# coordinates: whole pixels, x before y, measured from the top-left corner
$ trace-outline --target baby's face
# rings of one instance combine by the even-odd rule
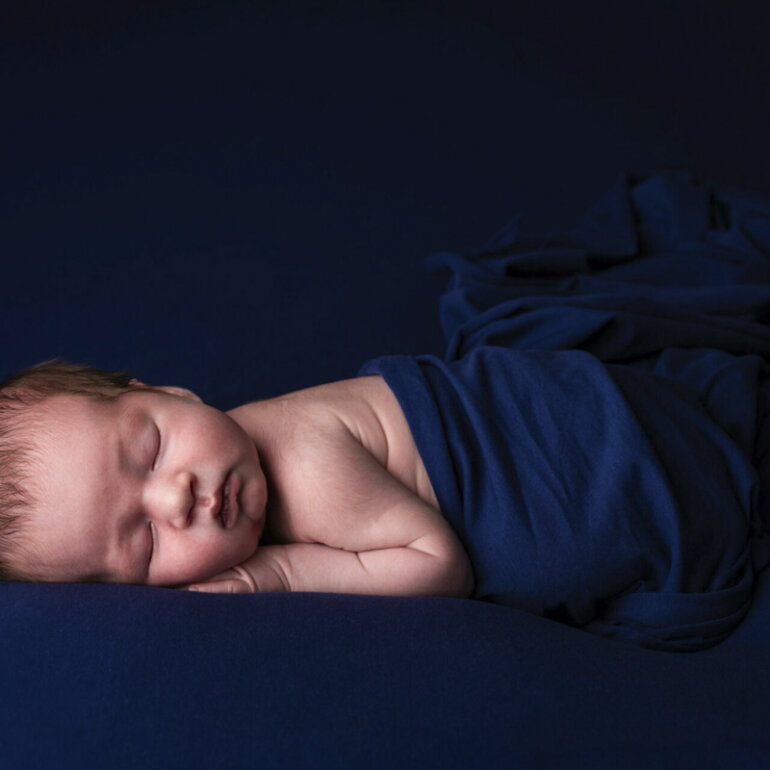
[[[139,387],[109,401],[96,401],[84,396],[58,395],[41,405],[42,432],[35,442],[38,459],[32,485],[40,504],[30,514],[23,544],[34,557],[21,565],[43,580],[64,581],[92,580],[160,585],[178,585],[205,579],[245,560],[255,551],[263,528],[267,494],[266,482],[254,444],[236,421],[192,396],[178,396],[166,388],[162,392]]]

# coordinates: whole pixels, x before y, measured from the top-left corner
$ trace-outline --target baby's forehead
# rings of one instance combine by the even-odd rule
[[[30,411],[25,429],[28,441],[25,453],[26,483],[32,504],[32,509],[24,527],[24,539],[30,541],[27,550],[35,556],[34,574],[39,573],[42,564],[56,565],[72,551],[74,545],[63,537],[63,522],[78,520],[76,514],[81,509],[92,507],[94,493],[98,491],[98,482],[110,465],[109,436],[113,431],[100,428],[111,420],[110,409],[103,409],[101,404],[87,396],[75,394],[56,394],[46,399]],[[82,561],[86,555],[78,550],[78,559]]]
[[[104,399],[84,394],[66,393],[59,393],[51,396],[42,401],[34,412],[33,421],[37,421],[43,426],[75,426],[90,423],[106,423],[116,419],[117,414],[114,408],[115,404],[114,399]]]
[[[54,395],[44,400],[31,411],[25,423],[30,448],[38,454],[48,455],[52,452],[58,455],[86,439],[91,441],[100,436],[108,436],[118,431],[121,409],[118,403],[108,399],[98,399],[85,395],[65,393]]]

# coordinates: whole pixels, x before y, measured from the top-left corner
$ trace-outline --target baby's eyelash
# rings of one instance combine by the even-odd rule
[[[156,436],[157,436],[156,445],[156,449],[152,465],[153,472],[156,468],[159,456],[160,456],[161,442],[161,435],[159,430],[157,426],[155,426]]]
[[[151,561],[155,551],[156,543],[156,531],[154,525],[152,521],[149,522],[150,538],[150,545],[148,559],[148,563]]]

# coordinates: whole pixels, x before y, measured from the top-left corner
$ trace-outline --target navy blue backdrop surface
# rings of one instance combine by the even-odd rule
[[[569,226],[626,171],[687,170],[722,187],[770,193],[770,49],[765,42],[770,13],[753,3],[590,3],[422,2],[52,2],[33,1],[0,7],[0,321],[0,375],[52,356],[130,372],[150,383],[185,385],[219,408],[355,374],[363,362],[378,355],[443,353],[438,304],[443,282],[423,268],[428,253],[472,250],[519,212],[525,234]],[[707,652],[679,656],[599,638],[507,607],[459,600],[297,595],[218,598],[130,586],[0,585],[0,767],[317,767],[321,766],[762,767],[770,756],[767,716],[770,602],[766,571],[750,611],[736,634]]]
[[[375,354],[432,351],[440,345],[435,309],[438,290],[421,269],[430,251],[474,247],[518,211],[535,230],[569,224],[624,172],[684,168],[724,184],[767,190],[768,56],[763,36],[768,13],[742,4],[689,3],[621,10],[617,3],[394,2],[76,2],[65,4],[35,1],[0,10],[2,114],[0,152],[0,256],[3,261],[3,370],[58,355],[107,367],[128,367],[153,382],[180,381],[219,406],[354,373],[356,364]],[[259,259],[258,278],[240,274]]]

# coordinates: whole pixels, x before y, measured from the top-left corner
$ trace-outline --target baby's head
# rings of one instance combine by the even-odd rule
[[[202,403],[197,396],[181,388],[147,386],[122,374],[57,362],[45,362],[0,382],[0,578],[67,582],[96,581],[180,585],[205,579],[247,559],[256,549],[264,524],[266,484],[254,443],[231,417]]]

